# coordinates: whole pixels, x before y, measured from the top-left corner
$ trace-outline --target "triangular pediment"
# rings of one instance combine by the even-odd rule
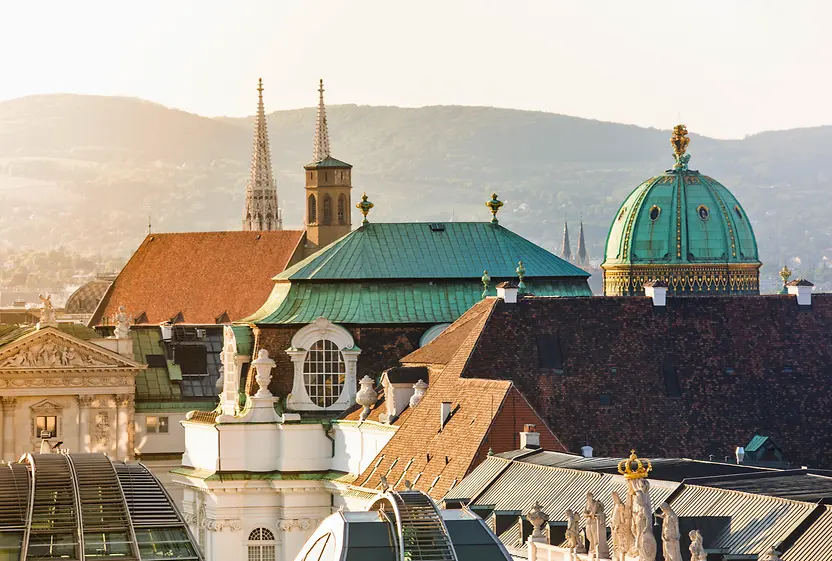
[[[5,346],[0,349],[0,370],[17,369],[87,369],[91,368],[112,369],[143,369],[144,365],[97,345],[65,333],[54,327],[46,327],[30,333]]]

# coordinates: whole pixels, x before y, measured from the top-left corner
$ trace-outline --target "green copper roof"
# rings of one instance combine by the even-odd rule
[[[276,276],[275,280],[317,280],[446,279],[472,279],[478,282],[486,268],[492,279],[508,279],[516,277],[515,269],[519,261],[523,260],[526,270],[526,279],[537,277],[572,277],[586,279],[589,274],[507,229],[496,224],[473,222],[450,222],[441,224],[421,223],[370,223],[355,230],[313,255]]]
[[[182,400],[180,386],[172,382],[167,368],[157,367],[148,367],[147,369],[140,371],[136,379],[136,401],[149,401]],[[158,328],[151,329],[136,328],[129,330],[133,343],[133,349],[135,360],[147,364],[147,354],[166,355],[161,343],[161,334]],[[181,371],[178,378],[181,379]]]
[[[750,221],[740,203],[728,189],[715,180],[698,172],[685,169],[674,169],[652,178],[639,185],[626,199],[613,219],[607,240],[604,265],[736,263],[759,264],[756,241]]]
[[[336,159],[331,157],[330,155],[325,158],[317,162],[313,162],[308,164],[303,167],[307,170],[312,170],[328,168],[352,168],[352,165]]]
[[[483,284],[477,280],[462,280],[347,282],[279,282],[265,305],[253,316],[244,320],[264,324],[307,324],[322,316],[335,323],[352,324],[366,324],[451,323],[482,298]],[[578,296],[592,296],[584,278],[568,278],[560,280],[526,279],[527,291],[537,295]],[[491,282],[489,294],[495,295],[495,282]]]

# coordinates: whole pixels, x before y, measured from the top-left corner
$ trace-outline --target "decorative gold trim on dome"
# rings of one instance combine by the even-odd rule
[[[731,243],[732,256],[735,258],[737,257],[735,237],[729,211],[727,209],[721,196],[713,185],[714,181],[708,177],[709,181],[705,181],[705,184],[719,204],[723,214],[728,231]]]
[[[654,280],[664,280],[668,285],[668,289],[672,294],[687,295],[759,294],[759,263],[732,263],[730,264],[676,264],[654,265],[620,265],[602,266],[603,276],[604,294],[608,296],[625,296],[642,295],[644,283]]]

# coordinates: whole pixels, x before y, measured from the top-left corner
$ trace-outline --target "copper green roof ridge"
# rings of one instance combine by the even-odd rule
[[[446,278],[479,280],[485,268],[493,278],[513,278],[518,261],[522,260],[526,268],[526,277],[571,277],[585,279],[591,275],[576,266],[561,259],[552,253],[502,226],[484,222],[443,222],[438,230],[434,224],[423,222],[408,223],[370,223],[355,230],[274,277],[275,281],[342,280],[423,279]]]
[[[304,166],[304,169],[309,170],[321,169],[326,168],[352,168],[352,165],[337,159],[329,156],[321,160],[310,163]]]

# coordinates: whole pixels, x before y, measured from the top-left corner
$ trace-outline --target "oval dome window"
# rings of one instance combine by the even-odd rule
[[[650,210],[649,215],[650,219],[655,222],[659,217],[661,213],[661,209],[657,205],[653,205]]]
[[[705,205],[701,205],[697,207],[697,212],[699,216],[703,221],[707,221],[708,220],[710,215],[709,213],[709,209]]]

